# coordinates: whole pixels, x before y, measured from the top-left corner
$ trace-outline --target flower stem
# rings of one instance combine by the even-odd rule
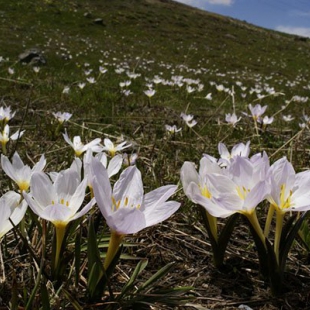
[[[107,269],[113,260],[115,256],[124,237],[124,235],[120,234],[115,231],[113,231],[112,230],[108,248],[108,249],[104,263],[104,269],[107,270]]]
[[[216,242],[218,241],[218,237],[217,222],[217,218],[213,216],[208,212],[206,210],[207,220],[208,220],[210,229],[213,237]]]
[[[268,237],[270,229],[270,227],[273,215],[274,215],[275,208],[274,207],[271,203],[269,208],[267,217],[265,225],[264,232],[265,237]]]
[[[248,219],[253,228],[262,242],[265,248],[266,248],[265,236],[260,225],[258,221],[257,215],[254,209],[254,212],[247,214],[246,213],[244,214]]]
[[[55,263],[54,267],[56,271],[57,270],[59,262],[60,253],[64,237],[66,228],[66,225],[59,225],[58,223],[57,227],[55,224],[56,232],[56,246],[55,259]]]
[[[276,213],[276,229],[275,234],[274,249],[277,261],[278,265],[279,263],[279,252],[281,236],[282,232],[284,215],[282,212],[277,210]]]

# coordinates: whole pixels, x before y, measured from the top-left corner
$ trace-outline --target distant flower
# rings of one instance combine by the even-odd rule
[[[122,88],[127,87],[131,85],[131,80],[127,80],[129,81],[121,82],[120,81],[119,86]]]
[[[183,129],[181,128],[177,128],[177,127],[176,125],[172,125],[172,126],[166,124],[165,127],[166,131],[170,134],[174,134],[181,131]]]
[[[293,120],[295,120],[293,119],[295,118],[290,115],[283,115],[283,120],[287,122],[289,122]]]
[[[34,72],[37,73],[40,71],[40,67],[34,66],[33,69]]]
[[[268,125],[272,123],[273,123],[274,119],[274,117],[270,117],[266,116],[262,119],[258,119],[258,122],[263,124],[264,125]]]
[[[137,153],[133,153],[129,155],[127,153],[123,153],[123,164],[126,166],[135,165],[136,163],[137,158],[138,160],[138,155]]]
[[[101,141],[101,139],[99,138],[97,138],[90,142],[84,145],[81,141],[81,140],[80,136],[75,136],[72,142],[68,136],[67,132],[66,131],[63,135],[64,138],[67,143],[74,149],[76,156],[78,156],[78,157],[90,148],[93,152],[98,152],[102,151],[102,147],[99,145]]]
[[[89,77],[85,79],[90,83],[91,84],[97,83],[96,82],[96,81],[94,77]]]
[[[101,66],[99,67],[99,71],[101,74],[105,74],[108,70],[105,68]]]
[[[162,83],[163,79],[161,77],[157,76],[155,76],[152,81],[156,84],[158,84]]]
[[[5,125],[4,129],[1,133],[0,131],[0,143],[4,146],[6,145],[9,140],[16,140],[21,137],[24,133],[26,131],[22,130],[24,131],[17,130],[14,134],[10,136],[10,128],[8,124],[6,125]]]
[[[236,114],[234,113],[230,114],[229,112],[227,115],[226,113],[225,120],[226,122],[230,124],[234,127],[236,126],[237,122],[239,122],[241,119],[241,117],[237,118]]]
[[[141,76],[141,74],[139,74],[132,72],[126,72],[127,76],[131,79],[135,79]]]
[[[10,119],[12,119],[14,117],[16,112],[11,112],[11,107],[0,107],[0,121],[4,120],[6,124]]]
[[[62,124],[63,122],[67,121],[71,118],[72,114],[67,112],[60,112],[54,113],[54,112],[52,113],[55,118],[56,118],[58,122]]]
[[[248,106],[251,113],[251,115],[255,121],[258,121],[265,112],[267,108],[267,105],[263,106],[263,107],[259,104],[257,104],[253,107],[250,103]],[[248,115],[245,113],[244,113],[244,114]]]
[[[187,93],[191,93],[195,91],[195,88],[194,88],[189,85],[187,85],[186,88]]]
[[[129,90],[123,90],[120,92],[126,96],[130,96],[128,95],[132,94],[131,90],[127,89]]]
[[[221,85],[216,85],[217,92],[218,90],[219,92],[224,91],[224,87],[221,83]]]
[[[210,100],[212,100],[212,93],[208,93],[205,98],[205,99]]]
[[[0,239],[9,231],[13,228],[11,220],[16,227],[25,215],[27,209],[27,205],[26,201],[21,199],[21,195],[18,194],[12,191],[7,191],[0,199]]]
[[[156,91],[153,89],[149,89],[144,91],[145,95],[149,98],[153,97]]]
[[[104,141],[104,146],[102,150],[105,151],[109,152],[112,157],[118,152],[122,150],[131,146],[131,144],[127,145],[126,146],[127,141],[125,141],[117,145],[113,145],[115,144],[108,138],[105,138]]]
[[[118,68],[114,70],[116,71],[115,72],[118,74],[120,74],[124,72],[126,70],[122,68]]]
[[[97,158],[102,165],[107,169],[107,171],[109,178],[113,176],[119,172],[122,166],[123,161],[123,157],[122,155],[118,155],[114,156],[108,163],[108,159],[106,153],[102,152],[95,154],[95,158]],[[88,149],[84,155],[83,161],[84,173],[84,177],[87,178],[89,187],[92,188],[92,178],[91,163],[94,157],[92,153],[91,149]]]
[[[34,172],[42,171],[46,164],[46,160],[43,154],[39,161],[34,165],[32,169],[27,165],[24,164],[17,152],[14,152],[12,159],[12,164],[7,156],[1,155],[1,165],[3,170],[18,186],[20,191],[26,191],[29,189],[31,178]]]
[[[189,114],[190,115],[184,114],[186,113],[181,113],[181,115],[180,115],[182,119],[183,119],[187,126],[191,128],[195,126],[198,123],[196,122],[198,121],[194,120],[194,116]]]
[[[11,76],[12,75],[15,73],[15,70],[12,68],[8,68],[8,72]]]
[[[70,87],[69,86],[65,86],[62,92],[64,94],[68,94],[70,90]]]
[[[85,69],[84,74],[87,76],[91,74],[93,70],[91,69],[87,70],[86,71]]]
[[[78,87],[82,90],[83,90],[86,84],[87,83],[80,82],[79,84],[78,82]]]

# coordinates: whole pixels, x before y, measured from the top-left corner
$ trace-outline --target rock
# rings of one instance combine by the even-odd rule
[[[27,63],[31,65],[44,65],[46,64],[46,60],[44,56],[42,55],[42,51],[37,48],[32,48],[28,49],[19,55],[19,61],[23,63]]]
[[[235,40],[236,38],[237,37],[231,34],[227,33],[226,35],[225,33],[225,37],[227,37],[227,38]]]
[[[85,14],[84,12],[84,17],[87,18],[91,18],[92,16],[92,14],[88,12],[86,12]]]
[[[95,18],[97,19],[93,20],[93,23],[99,25],[106,26],[103,21],[103,19],[99,18]]]

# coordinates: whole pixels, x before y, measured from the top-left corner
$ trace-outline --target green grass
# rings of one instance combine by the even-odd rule
[[[249,103],[268,105],[266,114],[270,116],[279,111],[292,96],[309,96],[310,43],[299,41],[293,36],[257,27],[247,23],[195,9],[167,0],[130,0],[40,1],[36,0],[8,1],[0,0],[0,54],[5,60],[0,63],[0,91],[1,105],[6,105],[17,111],[15,118],[10,122],[12,133],[22,125],[26,135],[17,143],[10,143],[7,148],[10,156],[16,148],[24,161],[32,165],[44,152],[48,161],[47,171],[64,169],[72,163],[73,152],[64,142],[62,135],[55,133],[56,124],[51,112],[68,111],[74,115],[66,126],[69,136],[80,135],[83,141],[89,141],[97,137],[109,137],[114,141],[122,138],[133,144],[130,152],[138,152],[139,158],[137,164],[142,173],[147,192],[161,185],[179,182],[179,171],[185,159],[197,163],[204,152],[216,156],[218,142],[224,142],[230,147],[236,143],[251,140],[252,154],[265,150],[270,155],[274,154],[272,161],[286,155],[298,170],[309,169],[309,132],[308,128],[298,135],[302,114],[310,114],[309,103],[293,102],[282,112],[276,115],[275,122],[257,135],[251,118],[242,115]],[[178,75],[199,81],[205,86],[201,92],[187,93],[184,86],[154,85],[156,93],[149,102],[143,91],[147,89],[146,83],[157,75],[168,81]],[[32,67],[18,62],[18,54],[31,47],[41,48],[48,63],[35,73]],[[34,286],[33,275],[26,279],[25,284],[14,287],[13,268],[5,262],[10,282],[2,290],[7,293],[13,286],[18,294],[25,297],[18,302],[24,307],[29,294],[24,288]],[[177,196],[181,202],[186,219],[184,223],[186,232],[193,233],[192,227],[197,223],[197,214],[180,190]],[[233,113],[233,98],[226,93],[217,91],[210,81],[236,91],[234,98],[236,113],[243,118],[234,129],[225,122],[225,113]],[[267,97],[259,101],[250,91],[257,84],[259,88],[272,87],[285,95]],[[127,97],[121,94],[119,83],[129,80],[126,71],[140,74],[128,87],[133,93]],[[198,123],[192,130],[188,130],[180,118],[181,111],[193,114]],[[176,125],[183,128],[181,133],[169,138],[165,130],[164,124]],[[26,271],[21,271],[23,276],[34,271],[29,261],[21,259],[14,262],[21,270],[22,262],[27,262]],[[0,181],[2,194],[9,189],[9,180],[3,175]],[[84,70],[93,69],[90,75],[96,79],[96,84],[88,84]],[[296,118],[290,123],[283,122],[282,115],[290,114]],[[39,248],[40,231],[38,237],[32,233],[33,243]],[[156,267],[159,263],[156,259],[162,255],[157,253],[154,258],[148,257]],[[9,246],[4,258],[12,257],[13,246]],[[100,75],[99,65],[108,68],[107,73]],[[103,25],[93,24],[94,18],[102,18]],[[73,285],[70,279],[64,284],[68,290]],[[211,91],[213,99],[209,101],[204,97]],[[81,82],[87,82],[82,91],[77,85]],[[236,82],[241,82],[247,89],[242,91]],[[68,94],[61,93],[66,86],[71,87]],[[119,74],[114,71],[120,67],[126,72]],[[61,294],[61,301],[64,305],[68,299]],[[8,67],[16,70],[12,76],[8,72]],[[37,295],[36,300],[38,308],[41,300]],[[4,301],[7,306],[11,296]],[[80,286],[85,290],[85,282]],[[78,299],[82,294],[75,293]],[[248,94],[244,99],[242,93]],[[7,239],[12,240],[11,233]]]

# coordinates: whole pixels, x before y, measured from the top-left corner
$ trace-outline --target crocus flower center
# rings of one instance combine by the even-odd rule
[[[124,197],[121,199],[117,201],[116,200],[113,195],[112,198],[112,211],[114,211],[114,212],[118,210],[120,206],[125,207],[136,208],[138,209],[142,206],[139,204],[131,203],[128,197]]]
[[[285,188],[286,187],[285,184],[283,184],[281,185],[280,200],[280,208],[282,209],[286,209],[290,207],[291,206],[291,202],[292,190],[290,190],[288,197],[286,197]]]
[[[205,197],[209,199],[213,198],[212,197],[212,196],[206,185],[202,185],[204,186],[200,186],[201,194]]]
[[[27,191],[29,187],[29,182],[23,181],[17,183],[21,192],[23,191]]]
[[[67,207],[69,207],[69,201],[67,200],[66,202],[65,199],[61,198],[59,202],[59,204],[61,204]],[[52,199],[52,204],[55,205],[55,201],[53,200]]]
[[[251,190],[247,189],[243,186],[241,187],[237,187],[236,189],[239,197],[243,200],[245,200],[245,199],[247,195],[250,191]]]

